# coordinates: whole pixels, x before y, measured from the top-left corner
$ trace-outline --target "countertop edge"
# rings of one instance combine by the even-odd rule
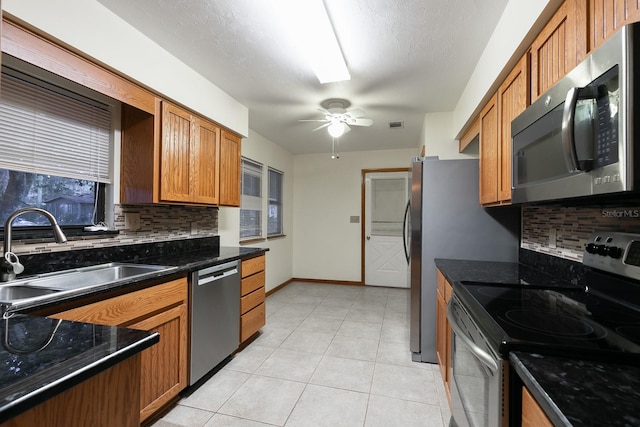
[[[538,404],[553,424],[557,427],[561,426],[570,427],[573,425],[565,416],[542,387],[537,381],[534,376],[524,365],[516,353],[518,352],[511,352],[509,356],[511,365],[523,383],[535,399]]]
[[[7,404],[0,408],[0,423],[3,423],[49,399],[106,370],[134,355],[139,353],[155,344],[159,342],[159,332],[155,332],[119,350],[81,368],[33,391]]]

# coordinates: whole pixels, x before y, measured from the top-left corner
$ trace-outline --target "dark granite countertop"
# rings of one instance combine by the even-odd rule
[[[133,355],[159,341],[159,334],[128,329],[57,320],[23,314],[5,313],[4,327],[0,334],[3,344],[0,350],[0,423],[24,411]],[[19,256],[26,269],[22,277],[112,262],[126,262],[172,266],[177,268],[146,275],[143,283],[156,284],[158,279],[188,273],[214,265],[260,255],[269,249],[242,247],[219,247],[219,238],[205,238],[186,241],[174,241]],[[26,308],[37,309],[53,306],[62,302],[135,286],[139,289],[140,279],[132,278],[104,287],[91,288],[61,300],[44,301]],[[43,350],[35,351],[45,344],[51,336],[51,341]],[[4,340],[4,332],[9,329],[9,340]]]
[[[1,321],[3,325],[0,352],[0,424],[13,417],[101,372],[158,342],[160,334],[124,328],[98,325],[17,314]]]
[[[518,375],[555,426],[640,426],[640,367],[565,358],[520,352],[514,352],[510,354],[511,364]]]
[[[453,285],[457,282],[469,281],[474,282],[521,285],[526,284],[542,286],[572,286],[570,283],[551,275],[525,265],[513,262],[477,261],[446,259],[435,259],[436,266],[444,275],[447,280]]]

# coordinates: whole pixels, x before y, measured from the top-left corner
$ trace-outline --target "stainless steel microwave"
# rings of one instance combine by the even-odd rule
[[[640,64],[640,24],[631,24],[623,27],[517,117],[512,122],[512,203],[552,201],[593,196],[608,198],[632,195],[640,189],[638,176],[640,169],[636,168],[640,155],[637,151],[640,146],[634,127],[640,126]],[[639,84],[635,85],[635,75],[639,76]]]

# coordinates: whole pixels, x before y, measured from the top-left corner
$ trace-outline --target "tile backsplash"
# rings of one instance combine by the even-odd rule
[[[97,235],[89,236],[69,237],[69,241],[64,244],[57,244],[51,239],[15,241],[12,246],[13,251],[19,254],[30,254],[124,245],[204,237],[218,235],[218,209],[210,207],[167,205],[114,205],[114,224],[109,224],[111,229],[119,230],[119,234],[111,235],[107,237]],[[125,213],[140,213],[140,228],[135,231],[125,229]]]
[[[600,230],[612,230],[625,232],[640,233],[640,204],[636,207],[595,207],[591,206],[567,207],[556,205],[528,207],[522,207],[522,227],[521,248],[530,250],[567,259],[581,262],[584,245],[593,231]],[[555,234],[555,248],[551,242]]]

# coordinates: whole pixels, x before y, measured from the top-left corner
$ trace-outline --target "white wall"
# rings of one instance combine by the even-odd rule
[[[283,185],[284,199],[283,230],[286,237],[280,237],[246,245],[252,247],[270,248],[266,255],[267,264],[266,271],[266,291],[270,290],[289,280],[292,276],[293,264],[293,218],[294,204],[293,195],[294,159],[293,155],[268,139],[250,129],[248,138],[242,139],[242,155],[264,165],[263,186],[263,234],[266,238],[266,214],[268,189],[267,168],[271,167],[283,172],[284,181]],[[239,245],[239,208],[220,207],[218,217],[218,229],[221,245],[235,247]]]
[[[95,0],[66,0],[62,1],[40,0],[3,0],[2,5],[3,11],[54,37],[80,51],[102,62],[146,86],[245,136],[248,134],[248,109],[200,75],[191,69],[99,3]]]
[[[441,159],[478,158],[478,149],[470,148],[461,153],[459,151],[459,141],[453,138],[454,133],[453,124],[453,112],[442,112],[440,113],[427,113],[424,120],[420,138],[420,150],[424,146],[426,156],[437,156]]]
[[[497,88],[498,83],[502,80],[528,47],[535,36],[559,6],[563,0],[509,0],[506,7],[465,88],[453,112],[452,137],[458,135],[470,118],[474,116]]]
[[[300,278],[359,282],[361,278],[361,224],[350,223],[350,216],[361,216],[361,170],[379,168],[408,168],[411,157],[418,154],[418,149],[391,150],[341,153],[339,159],[331,159],[328,151],[322,154],[296,155],[294,159],[293,189],[294,205],[293,278]]]

